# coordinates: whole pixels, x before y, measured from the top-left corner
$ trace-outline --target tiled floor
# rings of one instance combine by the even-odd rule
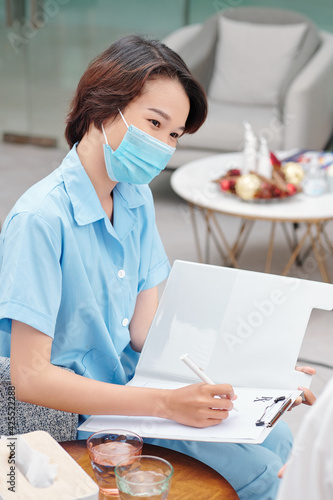
[[[0,174],[1,182],[0,217],[1,223],[17,198],[31,185],[46,175],[58,166],[66,151],[39,148],[31,146],[14,146],[6,144],[0,144]],[[164,171],[151,185],[155,197],[156,217],[159,230],[171,263],[176,259],[197,261],[197,257],[187,204],[174,194],[170,186],[170,172]],[[315,310],[310,319],[301,350],[300,357],[326,364],[333,365],[333,317],[332,312]],[[248,242],[240,261],[243,268],[262,272],[264,266],[266,249],[269,236],[269,223],[262,222],[257,224]],[[278,233],[278,240],[275,248],[272,272],[279,273],[288,257],[288,250],[282,233]],[[313,364],[317,369],[317,375],[313,378],[312,388],[316,395],[319,395],[328,379],[333,375],[333,370]],[[320,274],[310,265],[305,263],[304,268],[296,268],[292,270],[294,276],[320,281]],[[307,409],[303,406],[291,412],[284,418],[290,423],[292,429],[295,433],[303,416]],[[225,233],[231,238],[235,233],[237,222],[233,217],[223,217],[222,222]],[[212,248],[210,263],[220,265],[221,261],[216,250]],[[333,259],[330,255],[328,262],[328,266],[333,280]],[[333,236],[333,227],[328,227],[329,233]],[[163,290],[163,284],[160,289],[161,294]]]

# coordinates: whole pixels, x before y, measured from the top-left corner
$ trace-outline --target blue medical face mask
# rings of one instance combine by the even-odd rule
[[[127,131],[120,145],[115,151],[109,146],[103,125],[102,129],[106,143],[107,144],[103,144],[104,155],[107,172],[111,180],[121,182],[136,184],[147,184],[164,169],[175,151],[175,148],[170,146],[132,125],[128,125],[120,110],[118,110],[124,122],[127,127]]]

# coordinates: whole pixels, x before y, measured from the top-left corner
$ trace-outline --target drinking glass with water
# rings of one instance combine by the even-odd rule
[[[137,457],[132,463],[120,463],[116,466],[115,471],[116,480],[121,500],[149,499],[150,500],[165,500],[168,496],[171,484],[173,473],[173,467],[169,462],[161,458],[145,455]]]
[[[121,462],[129,464],[133,462],[142,451],[143,441],[141,437],[134,433],[124,430],[114,429],[116,430],[106,430],[94,433],[87,439],[87,445],[90,461],[101,492],[105,495],[114,496],[118,497],[118,489],[116,483],[114,471],[116,465]]]

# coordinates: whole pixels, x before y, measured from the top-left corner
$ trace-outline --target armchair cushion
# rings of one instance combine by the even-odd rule
[[[284,125],[281,121],[277,110],[271,106],[264,106],[228,103],[214,100],[208,97],[209,112],[205,122],[198,132],[192,135],[185,135],[179,139],[179,145],[183,148],[212,150],[215,151],[234,151],[241,150],[243,146],[244,134],[243,120],[250,122],[256,134],[265,136],[269,143],[271,148],[280,149],[283,147]]]
[[[64,441],[73,440],[77,438],[78,414],[64,412],[14,400],[15,390],[11,384],[10,371],[10,359],[5,357],[0,357],[0,435],[7,435],[22,434],[38,430],[42,430],[48,432],[56,441]]]
[[[305,23],[280,25],[251,23],[230,19],[222,15],[219,20],[219,39],[217,47],[214,72],[209,90],[210,97],[216,100],[238,103],[277,106],[280,101],[280,94],[285,80],[295,60],[308,27]]]

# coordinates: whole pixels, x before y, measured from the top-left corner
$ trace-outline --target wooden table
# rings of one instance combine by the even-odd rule
[[[163,458],[169,461],[174,466],[174,474],[169,495],[168,500],[208,500],[235,500],[239,498],[232,486],[219,474],[208,466],[195,459],[181,453],[168,449],[152,445],[144,444],[142,453],[146,455],[151,455]],[[90,463],[85,440],[79,440],[60,443],[61,445],[88,474],[95,480],[94,474]],[[99,500],[111,499],[100,493]]]
[[[239,269],[238,259],[253,228],[255,221],[263,220],[271,222],[271,230],[266,259],[265,272],[270,272],[277,224],[281,224],[291,252],[290,257],[281,274],[286,276],[295,262],[302,261],[301,251],[305,250],[305,244],[309,244],[308,248],[303,253],[307,256],[309,249],[313,251],[314,261],[317,265],[323,281],[330,282],[326,262],[333,255],[333,246],[326,231],[327,222],[333,220],[333,193],[327,193],[321,196],[310,197],[302,193],[286,199],[269,203],[250,203],[242,201],[235,196],[222,193],[220,187],[214,180],[231,168],[239,167],[242,156],[238,153],[227,153],[206,157],[186,164],[175,171],[171,178],[171,185],[174,191],[182,198],[187,201],[189,206],[199,261],[209,263],[209,246],[211,241],[215,244],[225,264]],[[223,230],[217,216],[219,214],[238,217],[241,222],[236,241],[230,243]],[[295,227],[302,226],[305,230],[299,240],[295,230],[290,235],[286,225]],[[203,216],[205,229],[205,234],[200,234],[199,227],[197,223],[197,213]],[[288,153],[280,153],[279,157],[283,159]]]

